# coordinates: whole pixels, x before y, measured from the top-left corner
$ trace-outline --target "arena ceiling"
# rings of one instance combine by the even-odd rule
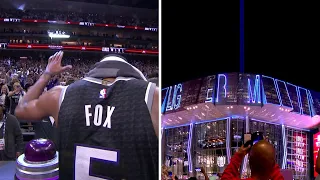
[[[158,0],[69,0],[67,1],[82,2],[90,3],[101,4],[114,5],[119,6],[132,7],[139,8],[154,9],[158,9]]]

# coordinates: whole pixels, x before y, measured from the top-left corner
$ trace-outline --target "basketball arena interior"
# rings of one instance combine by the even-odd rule
[[[276,150],[276,161],[282,169],[292,169],[294,179],[304,180],[313,178],[317,175],[314,169],[314,165],[320,140],[318,131],[316,127],[320,121],[320,93],[290,83],[285,81],[262,75],[238,73],[226,73],[200,78],[171,86],[162,89],[162,152],[162,163],[170,167],[172,173],[182,178],[192,175],[201,178],[201,173],[194,171],[196,167],[204,166],[209,176],[218,173],[222,173],[228,164],[232,156],[243,143],[243,133],[261,131],[268,141],[273,144]],[[246,168],[247,163],[243,163],[241,177],[248,177],[250,173],[249,168]]]

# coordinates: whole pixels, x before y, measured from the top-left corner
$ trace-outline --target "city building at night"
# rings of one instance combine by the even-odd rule
[[[276,151],[276,161],[282,169],[292,169],[294,179],[310,179],[316,175],[313,168],[315,152],[320,144],[320,136],[312,133],[320,121],[320,93],[289,83],[285,81],[262,75],[238,73],[229,73],[227,74],[219,74],[193,80],[167,87],[162,89],[162,141],[163,163],[171,168],[172,172],[178,176],[190,175],[199,176],[194,168],[204,166],[209,174],[222,173],[232,156],[243,143],[243,133],[262,131],[268,141],[273,144]],[[245,158],[242,168],[242,177],[250,176],[250,172]]]

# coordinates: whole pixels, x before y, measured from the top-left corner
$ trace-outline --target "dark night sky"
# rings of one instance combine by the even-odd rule
[[[237,72],[240,70],[239,61],[239,1],[226,0],[222,2],[214,2],[210,5],[205,3],[191,4],[186,4],[186,1],[173,1],[178,4],[168,3],[163,3],[162,6],[163,19],[162,30],[162,85],[163,87],[185,81],[204,76],[221,72]],[[319,48],[320,32],[317,27],[316,4],[307,4],[304,2],[292,2],[285,4],[280,4],[279,2],[251,1],[246,1],[245,8],[245,73],[256,73],[270,76],[313,90],[320,91],[319,68],[316,61],[320,60]]]

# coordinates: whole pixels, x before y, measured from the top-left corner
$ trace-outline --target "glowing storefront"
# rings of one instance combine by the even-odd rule
[[[262,131],[267,138],[274,146],[277,152],[277,162],[284,169],[293,169],[294,179],[308,179],[312,176],[314,171],[310,164],[310,148],[313,144],[309,130],[315,127],[320,121],[320,94],[316,92],[273,78],[261,75],[232,73],[228,74],[219,74],[186,82],[162,89],[162,121],[163,163],[170,167],[174,174],[180,176],[192,173],[196,175],[195,167],[205,166],[209,174],[223,172],[231,157],[243,143],[242,135],[246,132]],[[242,169],[242,176],[246,177],[249,172],[245,162]]]

